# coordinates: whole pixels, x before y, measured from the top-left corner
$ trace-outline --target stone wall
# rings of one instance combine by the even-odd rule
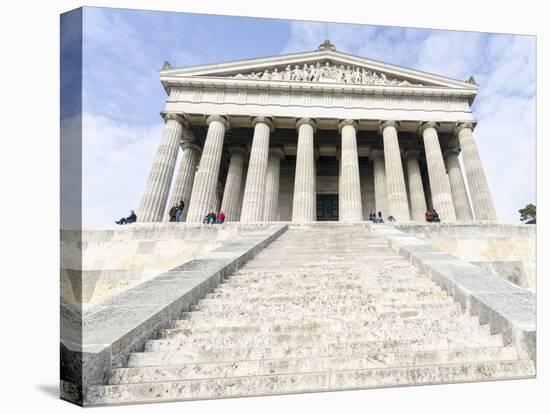
[[[246,230],[263,227],[263,225],[246,225],[238,223],[227,223],[222,225],[208,226],[190,223],[156,223],[152,224],[134,224],[113,229],[95,230],[61,230],[61,257],[60,282],[61,298],[63,302],[86,307],[97,304],[150,279],[161,273],[215,249],[235,239]]]
[[[454,255],[463,260],[473,263],[522,287],[536,290],[536,226],[520,224],[506,224],[471,222],[473,223],[455,224],[443,223],[438,225],[422,224],[402,224],[395,226],[400,230],[414,234],[418,237],[430,242],[435,248]]]

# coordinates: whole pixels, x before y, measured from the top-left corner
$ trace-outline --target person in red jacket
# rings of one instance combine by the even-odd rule
[[[225,219],[225,214],[222,212],[220,212],[217,216],[216,220],[216,224],[220,224],[224,223]]]

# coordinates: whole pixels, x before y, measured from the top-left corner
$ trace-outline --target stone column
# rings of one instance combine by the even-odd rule
[[[386,174],[386,183],[388,203],[388,207],[387,216],[392,215],[399,221],[410,221],[408,202],[400,150],[399,145],[397,132],[398,124],[396,121],[386,121],[381,124],[380,131],[383,136],[384,153]]]
[[[437,132],[436,130],[437,124],[433,122],[426,122],[421,127],[419,131],[423,138],[425,150],[432,197],[433,208],[437,211],[441,221],[455,221],[456,217],[452,199],[449,181],[447,176]]]
[[[164,115],[166,125],[155,158],[152,168],[150,172],[137,214],[137,220],[140,222],[158,222],[162,221],[163,216],[168,198],[178,153],[181,138],[183,133],[184,127],[189,122],[182,116],[170,113]]]
[[[176,180],[168,205],[166,206],[165,219],[169,219],[168,213],[172,206],[178,205],[181,199],[185,204],[184,210],[180,218],[180,221],[185,221],[189,207],[189,203],[197,166],[201,151],[200,147],[191,141],[187,141],[183,140],[181,145],[182,151],[182,155]]]
[[[362,221],[362,211],[361,192],[359,172],[359,163],[357,147],[356,132],[358,128],[357,122],[347,119],[339,123],[338,128],[341,135],[341,151],[339,181],[339,221],[351,222]]]
[[[273,128],[273,123],[269,118],[263,117],[257,117],[253,119],[254,132],[247,176],[242,206],[241,217],[240,222],[255,222],[262,221],[264,213],[263,205],[265,194],[266,178],[269,149],[269,144],[270,132]]]
[[[215,115],[211,115],[207,119],[208,130],[198,171],[196,175],[191,197],[187,220],[189,222],[201,222],[207,213],[215,208],[215,195],[219,172],[225,133],[227,128],[229,128],[229,123],[227,119],[221,116]]]
[[[477,220],[496,220],[497,218],[495,209],[479,154],[473,135],[473,125],[470,123],[462,123],[455,129],[455,133],[457,134],[462,153],[465,170],[473,206],[474,213]]]
[[[315,120],[304,118],[297,121],[298,137],[293,203],[292,221],[298,222],[316,221],[316,186],[314,146],[314,133],[316,126]]]
[[[214,211],[217,215],[221,210],[221,207],[222,199],[224,191],[223,186],[221,182],[218,182],[214,198]]]
[[[374,182],[375,194],[375,205],[376,213],[381,212],[384,217],[387,217],[388,213],[388,203],[386,181],[386,171],[384,158],[384,154],[382,150],[371,150],[370,156],[373,161]]]
[[[239,221],[242,198],[242,185],[245,156],[246,156],[247,152],[243,146],[233,146],[229,148],[230,154],[230,160],[223,197],[221,207],[221,211],[226,215],[226,221]]]
[[[405,151],[404,158],[406,163],[411,207],[411,219],[416,221],[425,222],[425,213],[427,210],[424,188],[418,159],[420,152],[417,150],[412,150],[410,149]]]
[[[284,151],[280,148],[270,148],[268,162],[266,181],[266,190],[264,208],[264,221],[278,221],[278,216],[279,187],[280,183],[280,163],[283,158],[284,160]]]
[[[473,220],[473,215],[468,196],[460,165],[458,155],[460,151],[458,147],[454,147],[445,151],[444,156],[449,179],[452,197],[457,220],[466,221]]]

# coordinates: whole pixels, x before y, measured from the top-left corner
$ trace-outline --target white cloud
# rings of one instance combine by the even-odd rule
[[[130,209],[137,210],[138,206],[161,136],[164,126],[161,119],[157,125],[146,127],[140,127],[116,121],[104,116],[84,113],[83,120],[83,193],[82,197],[83,223],[84,227],[95,227],[109,225],[121,217],[129,214]]]

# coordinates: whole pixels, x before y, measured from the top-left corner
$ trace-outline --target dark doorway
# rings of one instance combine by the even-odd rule
[[[338,221],[338,194],[317,194],[317,221]]]

